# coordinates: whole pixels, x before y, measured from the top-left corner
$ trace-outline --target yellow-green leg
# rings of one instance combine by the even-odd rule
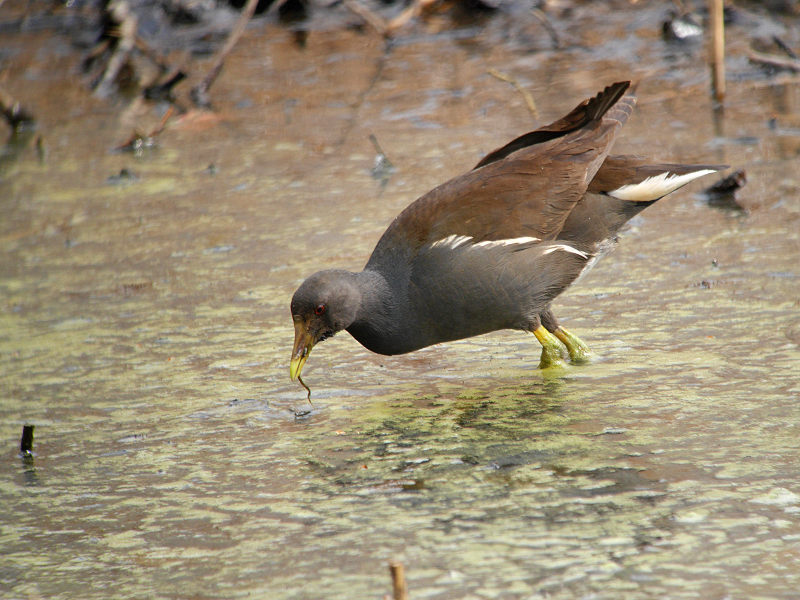
[[[539,367],[541,369],[548,369],[554,367],[564,367],[565,365],[562,359],[562,354],[563,346],[559,340],[543,326],[540,325],[532,331],[542,346],[542,352]]]
[[[578,364],[588,362],[590,358],[591,353],[587,345],[578,337],[560,326],[552,333],[566,346],[571,362]]]

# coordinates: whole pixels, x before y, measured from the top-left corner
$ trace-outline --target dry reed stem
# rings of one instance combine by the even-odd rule
[[[725,93],[725,56],[724,33],[724,13],[723,0],[709,0],[709,12],[711,23],[712,45],[712,55],[711,59],[712,67],[712,77],[713,89],[716,100],[721,103],[724,99]]]
[[[408,600],[408,595],[403,564],[398,562],[393,562],[388,565],[389,567],[392,579],[393,589],[393,600]]]

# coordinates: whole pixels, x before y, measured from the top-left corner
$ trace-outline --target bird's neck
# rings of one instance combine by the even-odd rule
[[[383,354],[394,354],[410,351],[404,347],[402,340],[405,338],[403,325],[407,305],[402,294],[392,288],[385,277],[381,273],[371,270],[365,270],[356,274],[356,281],[361,294],[361,301],[354,322],[346,329],[354,338],[371,351]]]

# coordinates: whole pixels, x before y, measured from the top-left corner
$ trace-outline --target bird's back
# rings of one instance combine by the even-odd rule
[[[531,237],[541,241],[555,239],[572,209],[580,200],[609,152],[618,131],[628,118],[635,102],[633,95],[623,96],[630,82],[621,82],[609,86],[593,98],[584,101],[565,117],[545,127],[520,137],[490,154],[472,170],[441,185],[408,206],[391,224],[378,243],[367,265],[367,269],[395,271],[402,264],[410,265],[420,251],[450,236],[467,236],[475,242],[494,241]]]

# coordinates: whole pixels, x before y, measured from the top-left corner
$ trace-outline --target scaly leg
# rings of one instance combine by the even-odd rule
[[[548,369],[554,367],[565,367],[562,357],[563,346],[557,337],[550,333],[541,323],[538,317],[532,326],[532,332],[543,347],[539,367],[541,369]]]

